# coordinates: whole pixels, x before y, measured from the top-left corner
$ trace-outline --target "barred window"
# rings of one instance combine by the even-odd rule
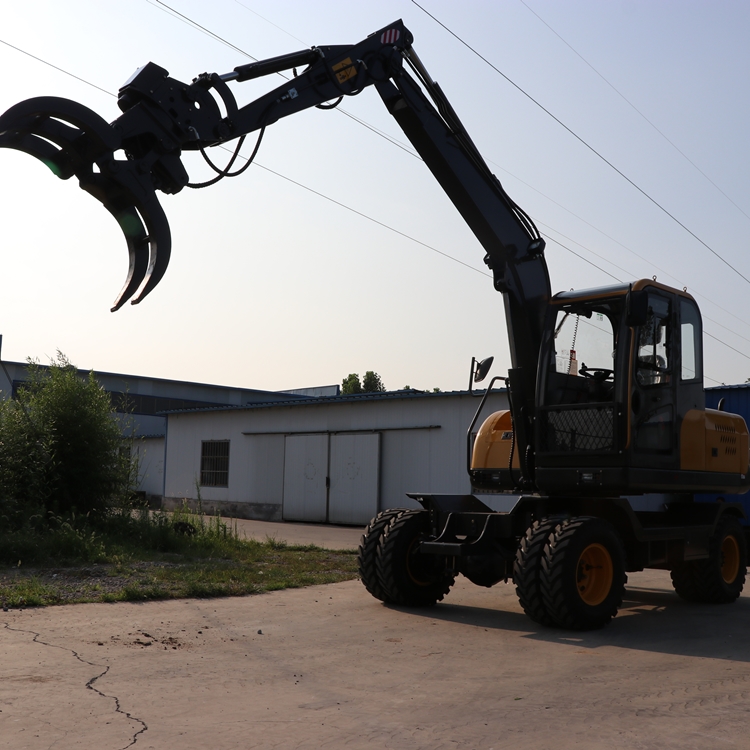
[[[228,487],[229,457],[229,440],[222,440],[218,441],[202,441],[201,469],[201,485],[213,487]]]

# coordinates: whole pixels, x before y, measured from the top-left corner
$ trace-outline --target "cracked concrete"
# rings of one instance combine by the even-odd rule
[[[3,613],[0,634],[0,748],[19,750],[122,750],[129,747],[157,750],[303,749],[363,747],[452,749],[577,750],[692,750],[720,747],[747,749],[750,708],[750,596],[724,608],[684,604],[673,594],[667,573],[651,571],[631,575],[623,611],[608,629],[591,633],[556,631],[536,626],[521,613],[511,585],[482,590],[461,579],[442,605],[427,610],[388,609],[368,595],[358,581],[233,599],[80,605]]]

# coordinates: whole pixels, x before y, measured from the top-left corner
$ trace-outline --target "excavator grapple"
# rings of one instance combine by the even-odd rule
[[[0,147],[17,149],[36,157],[48,166],[55,175],[64,180],[77,176],[80,187],[98,199],[115,218],[125,235],[129,256],[129,266],[126,281],[112,308],[116,310],[131,297],[136,304],[153,289],[162,277],[168,265],[171,243],[169,225],[156,196],[151,176],[139,168],[136,162],[115,156],[123,147],[121,133],[88,107],[67,99],[52,97],[39,97],[19,103],[0,116]]]

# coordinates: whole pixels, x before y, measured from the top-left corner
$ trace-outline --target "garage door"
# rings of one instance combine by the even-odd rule
[[[365,525],[377,513],[379,493],[379,462],[380,434],[331,434],[287,436],[285,440],[284,480],[282,515],[285,521],[326,522],[347,525]]]
[[[326,522],[327,516],[328,434],[316,435],[288,436],[285,439],[284,483],[282,514],[284,520],[316,522]]]
[[[378,508],[379,480],[379,434],[347,434],[331,436],[329,508],[328,519],[330,523],[356,525],[365,525],[376,515]]]

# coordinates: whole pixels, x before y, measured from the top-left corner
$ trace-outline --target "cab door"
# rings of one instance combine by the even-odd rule
[[[660,469],[679,468],[678,422],[676,412],[676,386],[679,374],[677,369],[678,347],[675,337],[676,301],[675,296],[661,290],[648,289],[648,310],[646,322],[636,330],[630,404],[631,410],[631,466]]]

